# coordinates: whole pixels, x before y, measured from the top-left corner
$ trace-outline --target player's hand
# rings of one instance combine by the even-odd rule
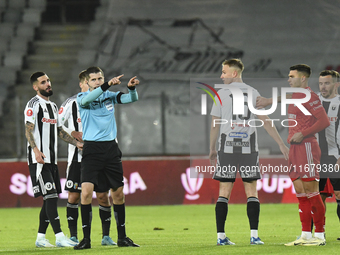
[[[216,166],[217,156],[217,151],[215,150],[212,151],[211,149],[209,156],[210,163],[212,166]]]
[[[83,142],[82,137],[83,133],[78,131],[72,131],[71,133],[72,137],[73,137],[78,141]]]
[[[297,132],[299,133],[295,133],[290,140],[290,144],[297,144],[301,143],[304,137],[301,132]]]
[[[133,87],[139,84],[139,79],[138,81],[137,76],[136,76],[132,78],[131,78],[128,83],[128,87]]]
[[[113,78],[108,82],[109,86],[115,85],[119,85],[121,83],[120,78],[124,76],[124,74],[120,75],[116,77]]]
[[[284,145],[280,145],[280,149],[282,153],[283,154],[285,159],[288,160],[289,156],[289,149],[286,145],[282,144]]]
[[[272,103],[271,101],[273,101],[269,98],[267,98],[259,96],[259,97],[256,98],[256,107],[257,109],[261,109],[264,108]]]
[[[45,164],[44,159],[45,158],[47,157],[36,147],[35,147],[33,151],[34,151],[35,155],[35,156],[37,163],[44,164]]]
[[[83,148],[83,143],[79,142],[77,142],[76,147],[80,150],[84,149]]]

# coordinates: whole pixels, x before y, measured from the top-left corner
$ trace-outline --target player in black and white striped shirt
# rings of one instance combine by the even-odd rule
[[[68,190],[67,216],[68,226],[70,230],[71,240],[78,242],[77,233],[77,223],[79,214],[78,205],[80,200],[81,184],[81,163],[82,155],[76,146],[69,144],[68,151],[68,164],[66,173],[67,177],[67,180],[65,184],[65,190]],[[77,94],[65,100],[59,110],[58,119],[65,130],[71,135],[79,141],[82,141],[82,127],[81,120],[76,99],[77,98]],[[111,221],[111,207],[108,194],[109,188],[104,186],[97,186],[95,189],[99,206],[99,213],[102,224],[102,245],[116,245],[109,236]],[[86,71],[82,71],[79,75],[79,85],[83,93],[89,89],[86,80]],[[101,183],[105,183],[104,179]],[[66,123],[68,127],[65,127]]]
[[[321,166],[319,188],[322,199],[326,207],[325,201],[327,194],[321,192],[325,189],[325,187],[328,178],[333,188],[337,203],[337,214],[340,221],[340,177],[339,168],[340,158],[340,97],[337,93],[337,89],[339,80],[339,75],[336,71],[330,70],[325,70],[319,73],[319,85],[320,93],[318,94],[321,102],[328,116],[330,122],[330,126],[318,133],[317,137],[321,151],[321,157],[320,164]]]
[[[44,202],[40,212],[39,223],[39,228],[36,243],[36,247],[53,247],[45,237],[47,228],[50,222],[56,237],[56,246],[60,247],[73,246],[77,244],[66,237],[61,230],[57,207],[58,193],[61,193],[59,174],[57,166],[57,135],[65,141],[73,144],[81,149],[83,144],[78,142],[64,131],[60,126],[57,119],[58,109],[55,103],[51,102],[49,98],[53,93],[49,77],[44,72],[36,72],[30,76],[30,81],[37,95],[30,100],[27,104],[24,112],[25,116],[25,134],[28,141],[27,155],[34,196],[38,197],[42,195]]]
[[[225,224],[228,211],[228,203],[236,177],[237,171],[239,171],[243,181],[247,198],[247,211],[251,232],[250,244],[257,245],[264,244],[258,236],[258,228],[260,208],[260,204],[256,187],[257,180],[261,178],[261,174],[258,165],[258,152],[256,134],[256,128],[249,125],[249,121],[254,121],[256,116],[248,110],[247,99],[244,104],[245,115],[233,115],[233,96],[230,92],[231,86],[239,87],[245,99],[249,96],[248,91],[252,89],[253,103],[259,94],[255,89],[242,82],[242,72],[244,68],[243,63],[238,59],[231,59],[223,62],[221,78],[226,86],[218,91],[222,104],[213,105],[211,112],[212,118],[210,136],[210,151],[209,158],[212,166],[217,166],[213,178],[220,182],[219,195],[216,205],[217,245],[234,245],[225,234]],[[289,149],[285,145],[278,133],[274,125],[273,126],[266,115],[259,115],[257,116],[262,122],[264,127],[269,134],[278,144],[286,159],[288,158]],[[214,124],[219,120],[227,120],[228,124]],[[218,139],[218,152],[216,149],[216,143]]]

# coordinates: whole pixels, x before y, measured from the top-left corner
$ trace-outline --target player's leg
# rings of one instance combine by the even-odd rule
[[[259,161],[258,153],[245,154],[241,156],[239,161],[240,169],[239,171],[242,178],[247,198],[247,215],[249,220],[250,230],[250,245],[260,245],[265,244],[261,240],[258,235],[258,230],[260,210],[260,202],[258,198],[257,187],[257,180],[261,179],[261,175],[259,167]]]
[[[71,237],[70,239],[78,243],[77,230],[77,223],[79,215],[78,205],[80,201],[80,197],[81,187],[80,177],[81,173],[80,172],[81,166],[80,162],[73,161],[68,165],[66,173],[67,179],[65,184],[65,188],[68,192],[68,200],[66,208],[66,214]]]
[[[80,200],[80,193],[76,192],[70,192],[69,190],[68,195],[68,200],[66,208],[66,213],[68,224],[69,229],[71,238],[70,239],[76,242],[78,242],[77,229],[77,223],[79,215],[78,205]]]
[[[257,180],[247,182],[247,181],[242,182],[244,183],[245,192],[247,197],[247,215],[249,220],[251,240],[251,244],[260,244],[258,245],[264,244],[259,237],[258,234],[259,217],[260,213],[260,202],[258,198],[257,187],[256,189],[257,184]]]
[[[98,192],[97,190],[96,194],[99,205],[99,215],[101,220],[102,226],[102,239],[101,244],[104,245],[116,245],[116,243],[111,239],[110,235],[111,217],[112,217],[111,210],[111,206],[109,198],[109,193],[108,191],[102,192]]]
[[[219,196],[216,202],[215,209],[215,213],[217,233],[217,245],[234,245],[235,243],[231,242],[225,233],[225,226],[228,213],[228,204],[233,186],[236,178],[238,163],[238,157],[232,154],[222,153],[224,152],[220,151],[218,153],[216,170],[214,174],[213,179],[219,181]]]
[[[334,190],[334,194],[336,199],[337,205],[337,215],[339,219],[340,222],[340,178],[330,178],[330,181],[332,185]],[[340,236],[339,238],[336,239],[339,240],[340,240]]]
[[[235,182],[226,182],[220,181],[219,192],[219,196],[216,203],[215,208],[216,227],[217,229],[217,245],[231,245],[235,244],[231,242],[227,236],[226,238],[225,229],[225,225],[227,217],[228,211],[228,204],[233,186]]]
[[[47,229],[49,224],[49,220],[46,213],[46,205],[45,200],[43,200],[43,204],[39,214],[39,224],[36,242],[35,243],[36,247],[54,247],[54,245],[50,244],[49,240],[45,239]],[[36,174],[37,164],[32,164],[30,165],[29,166],[29,170],[31,178],[33,192],[34,194],[35,199],[36,198],[43,195],[42,193],[42,189],[41,184],[36,177]]]
[[[314,238],[310,239],[307,243],[303,244],[304,245],[308,246],[313,245],[325,245],[324,227],[325,217],[325,207],[319,194],[319,186],[318,181],[313,180],[315,181],[303,181],[303,186],[305,191],[307,195],[307,197],[311,205],[311,208],[313,221],[315,225],[315,229]]]
[[[40,183],[42,195],[44,199],[45,203],[46,214],[49,221],[52,227],[56,237],[56,246],[61,247],[69,247],[74,246],[77,244],[65,236],[61,229],[59,216],[57,208],[58,196],[61,192],[60,178],[57,166],[52,164],[44,164],[41,174],[38,178],[38,182]]]

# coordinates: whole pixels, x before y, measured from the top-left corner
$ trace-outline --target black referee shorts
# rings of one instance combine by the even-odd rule
[[[87,141],[84,142],[83,151],[83,156],[81,164],[81,182],[89,182],[94,184],[94,187],[97,192],[102,192],[106,191],[110,188],[116,189],[124,185],[123,176],[123,171],[121,158],[122,154],[117,144],[114,140],[112,141],[99,142]]]

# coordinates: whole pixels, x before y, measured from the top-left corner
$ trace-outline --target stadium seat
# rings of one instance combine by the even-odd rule
[[[4,54],[4,57],[3,62],[5,67],[13,68],[14,70],[18,70],[22,69],[22,68],[24,64],[24,54],[20,52],[15,52],[9,51]]]
[[[12,22],[16,24],[20,22],[21,22],[22,18],[22,11],[17,9],[9,9],[5,11],[3,15],[3,21],[6,22]]]
[[[9,38],[5,37],[0,37],[0,54],[4,53],[8,50],[9,46]]]
[[[80,50],[78,54],[78,64],[88,66],[93,66],[95,63],[97,55],[97,51],[95,50]]]
[[[20,26],[17,27],[16,33],[15,33],[17,37],[25,37],[29,39],[31,41],[35,38],[36,34],[36,26],[34,24],[28,23],[21,23]]]
[[[12,37],[10,42],[9,47],[10,51],[14,52],[20,52],[24,54],[26,54],[28,53],[29,45],[29,39],[28,37],[18,36],[14,36],[16,37]]]
[[[3,10],[7,8],[7,0],[4,0],[0,1],[0,9]]]
[[[38,9],[28,8],[24,10],[23,17],[22,16],[23,23],[26,23],[33,24],[37,27],[40,26],[41,22],[41,15],[42,11]]]
[[[14,35],[15,29],[15,24],[11,22],[3,22],[5,23],[0,23],[0,37],[5,37],[9,38]]]
[[[17,70],[8,67],[0,66],[0,81],[1,81],[9,85],[11,84],[15,84],[17,80],[18,76]]]
[[[26,0],[9,0],[8,3],[8,8],[13,9],[24,9],[26,6]]]
[[[37,9],[41,11],[45,11],[47,3],[47,1],[45,0],[29,0],[28,3],[28,7],[30,8]]]

